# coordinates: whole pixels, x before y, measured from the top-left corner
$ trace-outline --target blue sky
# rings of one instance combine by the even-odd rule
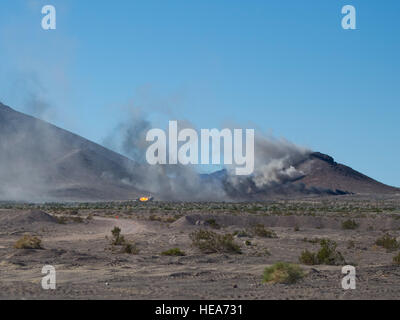
[[[3,0],[0,5],[0,100],[18,110],[41,117],[100,144],[119,122],[126,119],[132,107],[141,107],[144,112],[161,114],[172,120],[186,119],[199,128],[223,127],[227,123],[238,123],[331,155],[337,160],[388,184],[400,186],[399,158],[400,80],[400,2],[395,0],[378,1],[288,0],[277,1],[255,0],[248,1],[230,0],[179,1],[175,0],[145,1],[123,0],[107,1],[49,0]],[[57,29],[50,31],[41,30],[41,7],[48,3],[57,8]],[[341,8],[349,3],[357,9],[357,30],[342,30],[341,25]],[[32,107],[32,101],[41,101],[38,108]]]

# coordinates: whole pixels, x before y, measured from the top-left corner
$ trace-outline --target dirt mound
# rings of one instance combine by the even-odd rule
[[[9,228],[13,229],[17,228],[26,229],[26,230],[30,229],[34,226],[46,226],[56,224],[57,222],[55,218],[47,213],[39,210],[20,211],[10,210],[0,210],[0,228],[4,230]]]
[[[184,228],[193,226],[197,224],[203,224],[205,220],[203,215],[189,215],[181,218],[171,224],[171,227],[178,228]]]
[[[260,216],[246,215],[238,216],[219,214],[193,214],[181,218],[172,224],[171,227],[185,229],[197,226],[208,226],[216,225],[225,228],[233,227],[234,228],[241,228],[245,229],[258,224],[262,224],[266,227],[294,228],[295,227],[317,229],[326,229],[341,230],[343,221],[347,220],[345,217],[340,219],[331,217],[309,216],[279,216],[275,215],[271,216]],[[400,220],[390,217],[370,217],[372,218],[354,219],[359,225],[358,230],[369,230],[371,227],[375,230],[398,230],[400,227]],[[212,220],[212,225],[209,224]]]
[[[267,227],[289,227],[291,228],[300,225],[304,227],[315,228],[325,225],[331,228],[336,229],[340,227],[340,223],[336,221],[329,221],[333,219],[320,217],[292,216],[258,216],[248,215],[238,216],[219,214],[218,215],[212,214],[193,214],[181,218],[172,224],[170,226],[177,228],[184,228],[196,226],[208,226],[212,220],[212,225],[223,227],[247,228],[261,223]]]

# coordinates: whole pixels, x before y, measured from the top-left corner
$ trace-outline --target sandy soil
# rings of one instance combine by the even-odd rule
[[[374,244],[377,238],[388,233],[400,240],[400,210],[391,208],[390,213],[353,212],[320,212],[289,214],[282,213],[276,214],[261,212],[217,212],[209,206],[184,213],[178,208],[166,212],[165,205],[153,205],[152,210],[126,210],[119,207],[108,209],[80,209],[73,214],[63,211],[63,215],[76,218],[61,225],[56,218],[61,212],[49,207],[46,211],[13,208],[0,211],[0,299],[400,299],[400,266],[393,264],[392,259],[399,251],[390,252]],[[263,269],[279,261],[299,263],[298,258],[304,249],[318,251],[319,244],[309,239],[328,238],[337,242],[339,250],[345,258],[347,263],[356,266],[357,276],[357,289],[344,291],[341,286],[342,275],[340,266],[315,265],[311,266],[301,265],[307,275],[299,282],[291,285],[262,283]],[[241,246],[242,254],[204,254],[190,244],[189,233],[203,228],[219,233],[231,233],[249,228],[255,224],[263,224],[277,234],[278,238],[266,238],[255,236],[235,237],[235,241]],[[120,227],[125,238],[140,249],[139,255],[122,253],[110,244],[111,231],[115,226]],[[43,290],[41,286],[41,270],[44,265],[53,265],[57,272],[57,290]],[[13,245],[24,234],[34,235],[42,239],[43,250],[14,249]],[[350,214],[360,226],[354,230],[343,230],[342,223]],[[177,247],[184,251],[186,256],[163,256],[161,252]],[[94,214],[93,219],[85,219],[90,214]],[[215,230],[215,224],[221,228]]]

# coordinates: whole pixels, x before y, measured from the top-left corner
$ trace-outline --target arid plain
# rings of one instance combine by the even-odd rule
[[[247,203],[127,202],[30,205],[2,203],[0,213],[0,299],[396,299],[400,298],[400,267],[395,257],[399,254],[400,232],[400,196],[367,197],[357,196],[338,196],[332,197]],[[302,274],[294,283],[263,282],[264,269],[278,262],[289,262],[299,266]],[[323,239],[328,240],[334,250],[344,260],[320,261],[307,261],[303,252],[318,253]],[[356,269],[356,290],[342,289],[342,265],[353,265]],[[43,290],[41,283],[44,276],[41,272],[44,264],[56,267],[56,290]],[[34,250],[20,245],[23,238],[40,240],[39,247]],[[200,241],[198,235],[207,235]],[[204,246],[206,237],[211,241]]]

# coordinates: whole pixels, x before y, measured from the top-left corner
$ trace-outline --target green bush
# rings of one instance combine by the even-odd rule
[[[297,265],[284,262],[279,262],[269,267],[265,268],[263,276],[263,281],[266,283],[276,283],[291,284],[295,283],[304,277],[303,270]]]
[[[221,235],[211,231],[203,230],[199,230],[190,234],[190,238],[192,242],[192,246],[196,247],[205,253],[236,253],[240,254],[241,250],[240,246],[235,242],[232,234],[227,234]]]
[[[318,264],[318,261],[315,253],[313,253],[307,250],[303,250],[299,258],[299,261],[304,264],[307,265],[314,265]]]
[[[114,229],[110,232],[112,233],[112,237],[111,244],[114,245],[121,245],[125,244],[125,239],[123,235],[121,235],[121,229],[118,227],[114,227]]]
[[[336,250],[337,246],[336,242],[335,242],[331,240],[325,239],[321,241],[321,247],[317,254],[317,259],[319,263],[319,264],[334,265],[339,265],[344,263],[345,261],[343,257],[340,252]]]
[[[331,265],[339,265],[345,263],[345,260],[340,252],[336,250],[337,246],[336,242],[328,239],[324,239],[320,241],[320,245],[321,245],[320,249],[317,253],[313,253],[307,250],[304,250],[299,257],[299,261],[307,265],[314,265],[318,264]]]
[[[348,220],[343,221],[342,224],[342,228],[346,230],[353,230],[359,227],[358,223],[356,221],[348,219]]]
[[[399,248],[399,244],[396,239],[395,237],[391,237],[389,234],[385,234],[385,235],[381,237],[376,240],[375,244],[384,248],[389,251],[391,251],[395,250]]]
[[[185,256],[186,254],[178,248],[174,248],[170,249],[161,253],[161,255],[170,256]]]
[[[14,244],[14,248],[19,249],[43,249],[41,243],[41,239],[38,238],[38,237],[27,235],[25,235]]]

